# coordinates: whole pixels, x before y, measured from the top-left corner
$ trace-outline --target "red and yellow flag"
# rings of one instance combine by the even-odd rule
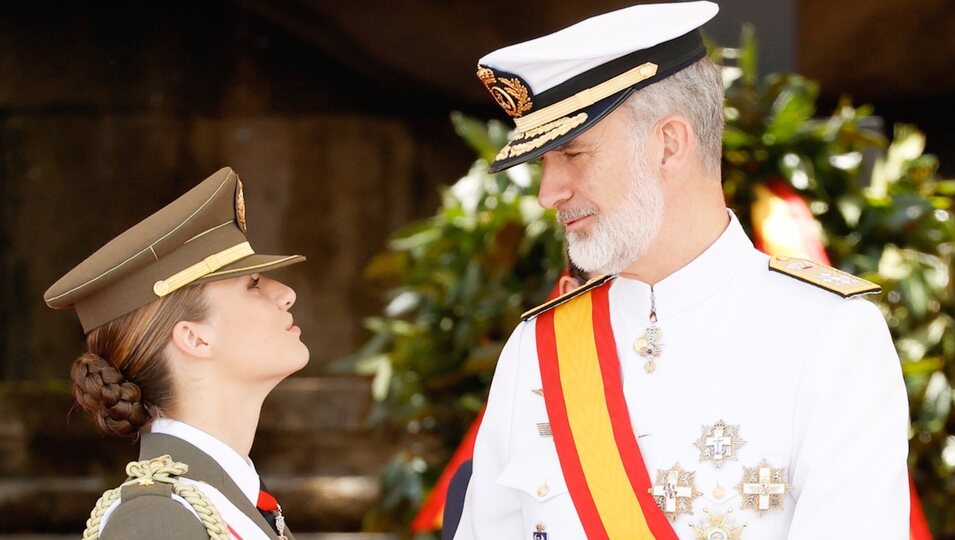
[[[482,408],[467,431],[463,439],[439,477],[429,496],[410,525],[411,532],[428,532],[442,529],[444,510],[450,482],[455,473],[462,464],[472,458],[477,433],[486,407]]]
[[[751,208],[755,247],[768,254],[775,256],[786,256],[811,260],[828,266],[830,262],[821,240],[821,227],[815,219],[804,199],[791,187],[781,179],[776,179],[754,186],[755,198]]]

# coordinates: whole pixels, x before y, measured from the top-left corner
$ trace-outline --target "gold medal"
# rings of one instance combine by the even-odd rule
[[[679,464],[676,464],[668,470],[658,470],[655,485],[647,490],[652,495],[660,508],[671,521],[675,521],[679,514],[692,514],[692,502],[702,494],[695,487],[695,472],[684,471]]]
[[[739,425],[727,425],[723,420],[719,420],[715,425],[702,427],[702,434],[694,444],[700,451],[700,462],[712,461],[716,468],[720,468],[726,459],[737,460],[737,450],[746,442],[739,435]]]
[[[741,540],[743,530],[746,525],[738,525],[730,515],[731,510],[726,513],[711,513],[706,509],[702,510],[706,516],[695,524],[690,524],[690,527],[694,529],[694,538],[697,540]]]
[[[744,473],[742,482],[737,486],[737,490],[742,496],[742,504],[741,509],[752,509],[758,511],[761,517],[767,511],[783,509],[783,502],[786,494],[793,489],[786,481],[786,475],[785,468],[773,468],[764,458],[759,465],[753,468],[743,467]]]

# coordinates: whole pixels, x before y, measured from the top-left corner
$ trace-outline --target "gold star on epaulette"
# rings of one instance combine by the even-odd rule
[[[615,278],[615,275],[604,275],[591,280],[582,286],[576,289],[554,299],[538,306],[524,313],[521,317],[523,321],[527,321],[542,313],[554,308],[603,284]]]
[[[795,278],[799,280],[840,295],[845,298],[882,292],[880,286],[843,271],[828,266],[803,259],[778,256],[770,258],[769,269]]]

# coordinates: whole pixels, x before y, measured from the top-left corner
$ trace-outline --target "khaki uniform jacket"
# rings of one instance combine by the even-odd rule
[[[122,503],[114,510],[100,536],[104,540],[208,540],[208,535],[204,526],[188,509],[171,497],[171,486],[165,485],[129,486],[122,490]],[[207,483],[220,491],[239,509],[257,524],[270,539],[278,539],[264,518],[219,464],[211,457],[186,441],[170,435],[154,433],[143,434],[139,460],[146,460],[169,454],[174,461],[185,463],[190,466],[186,478]],[[295,539],[287,529],[284,533],[289,540]]]

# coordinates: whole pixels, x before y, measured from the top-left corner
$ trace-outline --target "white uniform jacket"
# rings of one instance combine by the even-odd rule
[[[709,518],[725,516],[726,539],[908,539],[907,429],[908,405],[900,365],[884,319],[876,306],[863,298],[847,298],[768,269],[768,257],[754,248],[734,216],[726,231],[703,254],[653,287],[662,347],[655,372],[647,374],[633,344],[648,328],[651,286],[622,276],[610,284],[610,312],[627,406],[651,483],[657,483],[657,474],[678,465],[695,473],[695,489],[702,494],[691,501],[692,514],[678,514],[671,523],[679,538],[723,538],[703,535]],[[504,540],[542,538],[557,540],[586,538],[567,489],[553,441],[538,426],[548,422],[544,399],[536,390],[542,388],[535,335],[535,318],[517,327],[501,354],[475,447],[473,469],[457,539]],[[738,486],[743,483],[744,467],[758,468],[763,460],[773,469],[783,469],[790,489],[779,508],[764,510],[746,508]],[[738,429],[733,459],[701,461],[701,449],[695,445],[720,420]]]

